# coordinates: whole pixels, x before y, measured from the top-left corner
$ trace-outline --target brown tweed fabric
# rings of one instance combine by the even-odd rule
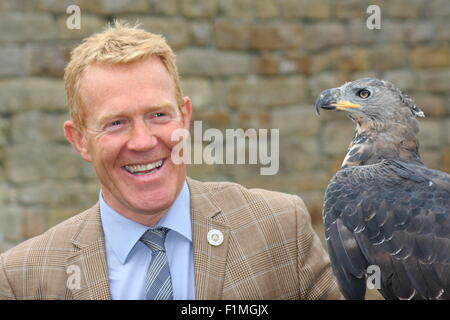
[[[193,237],[196,299],[342,299],[331,270],[329,259],[311,225],[309,215],[303,201],[297,196],[257,189],[248,189],[233,183],[204,183],[188,178],[188,183],[191,194],[191,208]],[[28,240],[0,256],[0,299],[110,299],[103,232],[97,203],[95,206],[69,219],[39,236]],[[224,242],[218,246],[209,245],[206,234],[212,229],[218,229],[224,234]],[[80,280],[75,288],[71,282],[72,272],[71,265],[79,270]]]

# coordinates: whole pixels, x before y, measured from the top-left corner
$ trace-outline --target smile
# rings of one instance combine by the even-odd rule
[[[128,165],[124,166],[125,170],[129,172],[130,173],[138,175],[150,174],[156,171],[162,166],[164,161],[160,160],[155,162],[147,164],[137,165]]]

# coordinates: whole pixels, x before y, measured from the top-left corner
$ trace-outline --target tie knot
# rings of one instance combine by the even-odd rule
[[[170,229],[162,227],[160,228],[152,229],[148,229],[143,235],[140,240],[141,241],[149,247],[152,251],[152,252],[165,251],[164,241],[169,230]]]

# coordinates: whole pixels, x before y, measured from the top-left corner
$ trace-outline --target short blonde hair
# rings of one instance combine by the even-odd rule
[[[86,120],[87,110],[80,93],[80,83],[84,70],[90,65],[97,62],[111,64],[124,64],[144,59],[151,56],[155,56],[161,59],[174,81],[174,85],[178,107],[181,111],[183,101],[178,72],[176,65],[175,54],[162,36],[150,33],[140,29],[138,25],[132,26],[122,21],[114,21],[113,25],[108,25],[107,29],[100,33],[97,33],[83,40],[81,44],[71,51],[71,59],[65,69],[64,79],[68,105],[71,118],[75,125],[80,129],[86,129]]]

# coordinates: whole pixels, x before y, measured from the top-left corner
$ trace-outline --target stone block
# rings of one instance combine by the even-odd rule
[[[19,12],[13,11],[15,12],[0,12],[0,41],[16,41],[14,42],[25,41],[49,40],[56,39],[55,24],[51,15],[47,13],[41,13]]]
[[[193,77],[195,78],[183,78],[181,81],[181,85],[184,95],[190,97],[191,101],[194,110],[194,114],[197,110],[204,109],[210,107],[212,100],[212,91],[211,84],[207,79],[201,78]]]
[[[417,72],[419,79],[419,84],[417,89],[419,90],[440,93],[444,93],[450,91],[450,71],[447,69],[440,70],[422,70]]]
[[[27,107],[27,93],[26,88],[29,81],[20,79],[9,79],[1,80],[0,78],[0,113],[6,113],[13,112],[21,110],[25,110]]]
[[[448,118],[447,118],[444,123],[444,135],[446,139],[444,142],[445,145],[450,146],[450,119]],[[449,114],[450,112],[450,105],[449,107]]]
[[[181,14],[188,17],[199,18],[209,17],[213,17],[217,15],[218,9],[218,0],[201,1],[195,0],[184,0],[179,2]]]
[[[424,150],[420,152],[420,153],[422,161],[424,162],[426,166],[432,169],[437,170],[442,170],[441,153],[437,150]]]
[[[221,77],[216,77],[211,81],[212,83],[212,97],[211,106],[218,107],[222,107],[227,105],[227,92],[229,87],[229,83],[228,79],[220,78]]]
[[[250,27],[250,35],[249,48],[257,50],[267,50],[280,49],[285,47],[283,39],[280,35],[277,27],[274,25],[264,24],[266,25],[254,25]]]
[[[413,95],[413,99],[416,105],[425,113],[426,117],[441,117],[446,115],[450,113],[447,109],[445,101],[441,96],[425,93],[418,93]]]
[[[25,49],[23,46],[19,46],[14,44],[6,44],[0,46],[0,76],[18,76],[26,74],[26,58]]]
[[[191,23],[191,32],[192,40],[191,44],[195,46],[207,46],[211,45],[213,37],[213,29],[211,23],[207,22],[208,21],[203,21],[197,22],[197,21]]]
[[[64,221],[81,212],[84,209],[79,209],[75,206],[71,205],[73,206],[68,208],[67,207],[63,207],[53,208],[49,209],[48,214],[48,224],[49,228],[57,225]]]
[[[67,8],[71,5],[77,5],[80,7],[81,15],[83,15],[86,8],[83,4],[83,0],[79,1],[67,0],[36,0],[32,2],[34,2],[37,9],[53,13],[62,13],[66,14],[67,10]]]
[[[301,142],[298,141],[307,139],[298,134],[294,134],[290,137],[282,136],[280,138],[280,146],[279,150],[280,154],[280,169],[279,174],[298,173],[299,179],[302,179],[302,175],[314,172],[326,172],[323,168],[325,162],[316,145],[313,152],[308,152]],[[304,182],[308,184],[308,181]]]
[[[250,40],[250,28],[249,24],[242,23],[231,20],[218,20],[214,25],[214,35],[216,47],[221,49],[236,50],[245,50],[248,48]]]
[[[303,77],[299,76],[287,76],[283,77],[270,77],[258,78],[254,77],[235,79],[231,81],[227,94],[228,105],[232,107],[256,109],[267,107],[276,107],[305,102],[306,97],[305,86],[305,81]]]
[[[340,86],[344,83],[339,77],[336,73],[328,72],[323,72],[316,75],[309,77],[308,80],[309,97],[313,97],[312,98],[311,104],[323,90]]]
[[[379,40],[383,35],[384,31],[383,26],[380,30],[376,29],[372,30],[367,28],[365,17],[364,19],[354,19],[350,20],[348,26],[348,30],[343,31],[345,33],[344,37],[352,44],[362,45],[367,44],[373,44],[379,41]]]
[[[10,129],[10,122],[8,119],[4,118],[0,118],[0,146],[6,146],[8,141],[8,133]],[[1,156],[0,158],[0,163],[1,161]]]
[[[62,80],[49,79],[45,78],[28,78],[24,79],[10,79],[0,80],[0,112],[5,111],[41,110],[55,111],[56,110],[66,110],[66,101],[64,87]]]
[[[23,234],[24,238],[28,239],[39,235],[43,233],[47,230],[47,211],[48,210],[36,207],[34,208],[22,208],[23,220]]]
[[[37,2],[35,1],[23,0],[0,0],[0,10],[3,11],[11,10],[12,11],[16,10],[21,11],[33,11],[37,9]]]
[[[447,30],[450,30],[450,23],[449,19],[442,19],[438,20],[436,27],[435,39],[438,40],[449,41],[450,39],[450,32]]]
[[[322,19],[330,18],[332,11],[331,6],[331,2],[327,0],[280,0],[279,3],[280,9],[283,17],[294,18]]]
[[[178,52],[177,57],[179,71],[182,76],[219,76],[239,75],[253,73],[256,69],[256,59],[249,54],[245,53],[227,52],[219,51],[212,49],[207,49],[187,48]]]
[[[371,49],[370,51],[371,53],[370,61],[371,59],[371,66],[376,70],[385,70],[398,68],[402,68],[408,65],[408,58],[409,50],[404,46],[400,44],[389,44],[387,45],[380,45]]]
[[[335,64],[335,69],[343,71],[350,72],[362,70],[368,70],[370,63],[370,54],[368,49],[362,48],[348,47],[344,47],[339,49],[337,56],[335,60],[333,60]]]
[[[192,118],[191,125],[191,133],[192,131],[194,121],[202,121],[202,127],[203,131],[209,128],[214,128],[222,130],[223,129],[232,128],[231,122],[231,118],[230,114],[227,110],[221,109],[210,109],[206,110],[200,110],[194,113]]]
[[[278,14],[278,9],[277,4],[275,0],[260,0],[256,1],[252,0],[220,0],[219,4],[220,4],[219,10],[224,16],[236,18],[264,18],[262,19],[276,17]]]
[[[259,129],[269,129],[270,125],[270,117],[268,113],[264,112],[246,112],[244,111],[239,113],[238,123],[238,127],[244,129],[242,130],[246,130],[250,128]]]
[[[449,66],[450,62],[450,51],[448,46],[439,48],[440,47],[419,46],[421,47],[414,48],[411,53],[411,62],[413,67],[418,69],[427,68],[444,68]]]
[[[13,144],[27,143],[58,142],[65,142],[63,126],[64,122],[69,119],[69,114],[50,114],[37,111],[31,111],[29,112],[18,113],[14,115],[11,121],[11,136]]]
[[[320,133],[321,123],[319,116],[317,114],[313,105],[294,105],[292,106],[286,107],[273,110],[271,114],[271,127],[280,129],[280,136],[288,137],[292,136],[299,137],[312,137],[317,135]]]
[[[176,0],[163,0],[165,1],[157,0],[148,0],[149,6],[148,13],[152,14],[161,15],[173,16],[177,15],[178,11],[178,1]]]
[[[414,91],[418,84],[418,76],[412,70],[408,69],[403,69],[399,70],[390,70],[386,71],[383,75],[383,79],[390,81],[397,87],[405,93],[410,91]]]
[[[0,215],[0,227],[4,236],[4,241],[9,241],[17,243],[23,240],[23,209],[16,205],[7,206],[2,208]]]
[[[82,161],[81,163],[81,167],[82,175],[83,177],[91,179],[95,179],[97,178],[95,169],[91,162]]]
[[[305,25],[305,40],[304,44],[306,48],[312,51],[316,51],[322,49],[347,44],[349,39],[347,30],[341,23],[333,22],[323,22],[319,23],[316,23]]]
[[[425,8],[425,15],[428,17],[449,17],[450,15],[450,6],[448,5],[448,1],[444,0],[435,0],[433,1],[426,1]]]
[[[389,16],[396,18],[416,18],[420,15],[421,7],[423,2],[420,0],[396,0],[398,1],[387,2],[387,12]]]
[[[282,58],[279,54],[273,54],[263,53],[259,59],[258,60],[258,73],[261,73],[265,75],[274,75],[279,73],[281,64]]]
[[[101,0],[102,8],[102,13],[109,14],[128,12],[133,12],[140,13],[147,12],[149,6],[147,0]]]
[[[74,180],[67,180],[62,182],[46,179],[48,180],[43,180],[38,184],[26,184],[24,187],[20,188],[19,196],[19,200],[22,205],[29,206],[48,206],[51,208],[65,207],[70,208],[76,206],[88,208],[88,196],[81,182]],[[49,211],[48,218],[49,216],[48,224],[51,225],[51,215]],[[73,212],[73,214],[81,212],[81,210]]]
[[[26,106],[30,109],[40,110],[57,111],[66,111],[66,101],[65,94],[64,85],[62,80],[38,78],[27,78],[25,85],[25,90]]]
[[[448,148],[443,149],[441,157],[442,161],[442,166],[441,170],[445,172],[450,173],[450,147],[446,147]]]
[[[65,65],[66,66],[70,59],[70,51],[79,43],[59,43],[61,44],[47,45],[32,45],[27,48],[27,60],[28,58],[27,67],[28,73],[35,75],[45,75],[63,78]]]
[[[126,13],[146,13],[150,6],[148,0],[78,0],[77,5],[79,5],[83,13],[84,12],[88,12],[97,14],[102,15],[110,15]]]
[[[285,47],[291,49],[294,51],[301,52],[307,47],[305,43],[306,36],[305,33],[305,24],[301,22],[296,21],[292,22],[287,21],[287,22],[284,21],[277,25],[279,35],[283,42]]]
[[[325,155],[333,155],[340,158],[342,162],[347,151],[349,145],[352,140],[355,126],[349,119],[342,121],[330,121],[325,123],[322,130],[322,134],[320,138],[320,143],[321,149]]]
[[[420,146],[420,150],[425,151],[423,150],[438,148],[442,147],[444,140],[444,122],[441,120],[428,119],[424,118],[425,119],[419,119],[419,129],[418,138]]]
[[[426,41],[431,41],[435,38],[436,34],[436,27],[437,29],[436,21],[432,20],[420,20],[408,26],[408,32],[407,36],[409,41],[413,43],[425,42]]]
[[[70,146],[64,145],[57,145],[29,143],[24,143],[20,144],[16,144],[6,149],[5,160],[7,174],[10,181],[19,184],[26,184],[39,181],[46,178],[65,179],[79,177],[81,173],[81,160],[78,154]]]
[[[190,40],[190,28],[188,24],[185,19],[177,17],[169,18],[154,17],[144,16],[124,16],[123,18],[129,21],[133,21],[137,20],[141,23],[141,27],[146,30],[146,31],[164,36],[169,45],[175,50],[182,48],[188,45]]]
[[[382,19],[382,32],[376,32],[379,30],[370,30],[366,28],[369,32],[376,33],[379,43],[403,43],[410,35],[410,30],[414,28],[417,21],[415,20],[400,20],[396,19],[392,20],[385,19],[384,22]]]
[[[101,188],[99,181],[95,178],[96,179],[89,179],[83,183],[83,189],[85,193],[83,197],[83,204],[80,206],[83,210],[95,204],[99,199],[99,192]]]
[[[336,17],[340,19],[361,18],[365,19],[369,16],[366,12],[367,8],[370,4],[380,5],[380,1],[370,1],[370,3],[366,1],[352,0],[341,0],[334,3],[334,13]]]

